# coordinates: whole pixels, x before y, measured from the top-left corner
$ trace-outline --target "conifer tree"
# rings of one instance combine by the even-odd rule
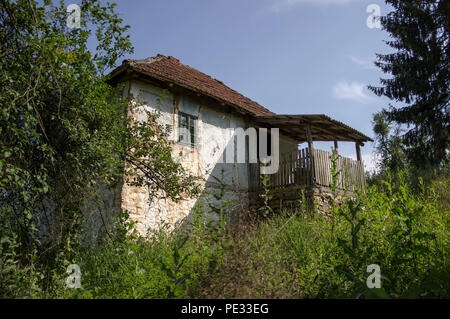
[[[377,60],[375,64],[385,73],[392,77],[380,79],[381,87],[368,86],[377,96],[385,96],[392,100],[396,105],[390,103],[386,113],[389,119],[401,125],[407,130],[402,137],[410,163],[416,167],[439,167],[447,163],[449,159],[449,125],[450,121],[449,108],[450,77],[449,52],[449,31],[450,1],[414,0],[386,0],[386,3],[392,6],[395,10],[380,18],[383,29],[390,33],[392,39],[385,42],[396,51],[391,54],[377,54]]]

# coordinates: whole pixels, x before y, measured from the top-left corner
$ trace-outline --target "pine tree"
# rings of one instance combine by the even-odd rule
[[[404,146],[401,140],[401,129],[399,126],[392,123],[387,119],[386,111],[384,110],[373,115],[373,128],[376,140],[376,148],[377,152],[380,156],[378,166],[383,173],[386,169],[390,169],[391,173],[395,176],[402,170],[407,168],[404,151]]]
[[[386,3],[393,7],[394,11],[381,18],[382,28],[390,33],[392,40],[385,42],[397,52],[390,54],[377,54],[377,60],[375,64],[385,73],[393,77],[380,79],[382,87],[368,86],[377,96],[385,96],[401,105],[395,107],[390,103],[389,108],[386,112],[389,119],[407,128],[405,133],[402,137],[410,163],[417,167],[438,167],[449,162],[449,125],[450,121],[449,108],[450,77],[449,72],[449,31],[450,1],[412,0],[386,0]]]

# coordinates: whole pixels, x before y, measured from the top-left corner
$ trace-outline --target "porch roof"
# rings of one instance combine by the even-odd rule
[[[286,135],[302,143],[307,141],[307,134],[306,132],[308,125],[310,128],[313,141],[341,141],[356,142],[362,144],[368,141],[373,141],[371,138],[343,123],[333,119],[323,114],[294,115],[284,114],[275,114],[271,115],[266,115],[256,116],[255,119],[258,124],[273,127],[279,128],[281,133]]]

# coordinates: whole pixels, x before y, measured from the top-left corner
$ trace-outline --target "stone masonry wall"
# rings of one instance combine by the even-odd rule
[[[131,103],[137,103],[137,99],[141,97],[146,104],[138,108],[133,115],[136,119],[141,119],[143,109],[152,110],[160,108],[161,115],[159,118],[160,124],[170,126],[171,130],[168,138],[172,143],[174,157],[181,162],[184,167],[194,174],[201,177],[203,191],[199,199],[187,198],[177,202],[164,197],[162,193],[151,199],[146,189],[142,187],[133,187],[124,183],[122,190],[122,209],[130,211],[130,216],[136,223],[136,229],[144,236],[149,229],[156,229],[165,223],[173,228],[180,224],[193,213],[195,205],[202,203],[206,206],[206,201],[215,201],[210,192],[219,191],[219,185],[212,176],[216,176],[225,182],[227,186],[223,201],[234,200],[233,208],[248,207],[248,181],[247,166],[243,164],[228,164],[222,163],[225,148],[230,139],[228,128],[245,127],[245,121],[226,112],[220,112],[209,106],[203,105],[192,97],[178,96],[169,93],[166,99],[161,99],[159,104],[157,100],[161,91],[157,88],[134,80],[128,85]],[[178,111],[192,115],[197,117],[197,139],[195,147],[178,143]]]

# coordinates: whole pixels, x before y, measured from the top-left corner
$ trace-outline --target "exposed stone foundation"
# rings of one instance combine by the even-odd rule
[[[284,209],[299,209],[305,206],[311,209],[314,208],[318,213],[327,214],[330,209],[330,198],[334,197],[333,193],[330,187],[322,186],[318,185],[311,187],[293,185],[285,188],[271,189],[269,195],[273,198],[269,201],[269,205],[274,211],[278,212]],[[257,192],[251,192],[249,195],[249,200],[250,208],[258,210],[263,208],[263,201],[260,196],[264,193],[261,191]],[[336,205],[340,205],[345,197],[352,197],[355,195],[351,192],[344,193],[344,190],[338,190],[335,200]]]

